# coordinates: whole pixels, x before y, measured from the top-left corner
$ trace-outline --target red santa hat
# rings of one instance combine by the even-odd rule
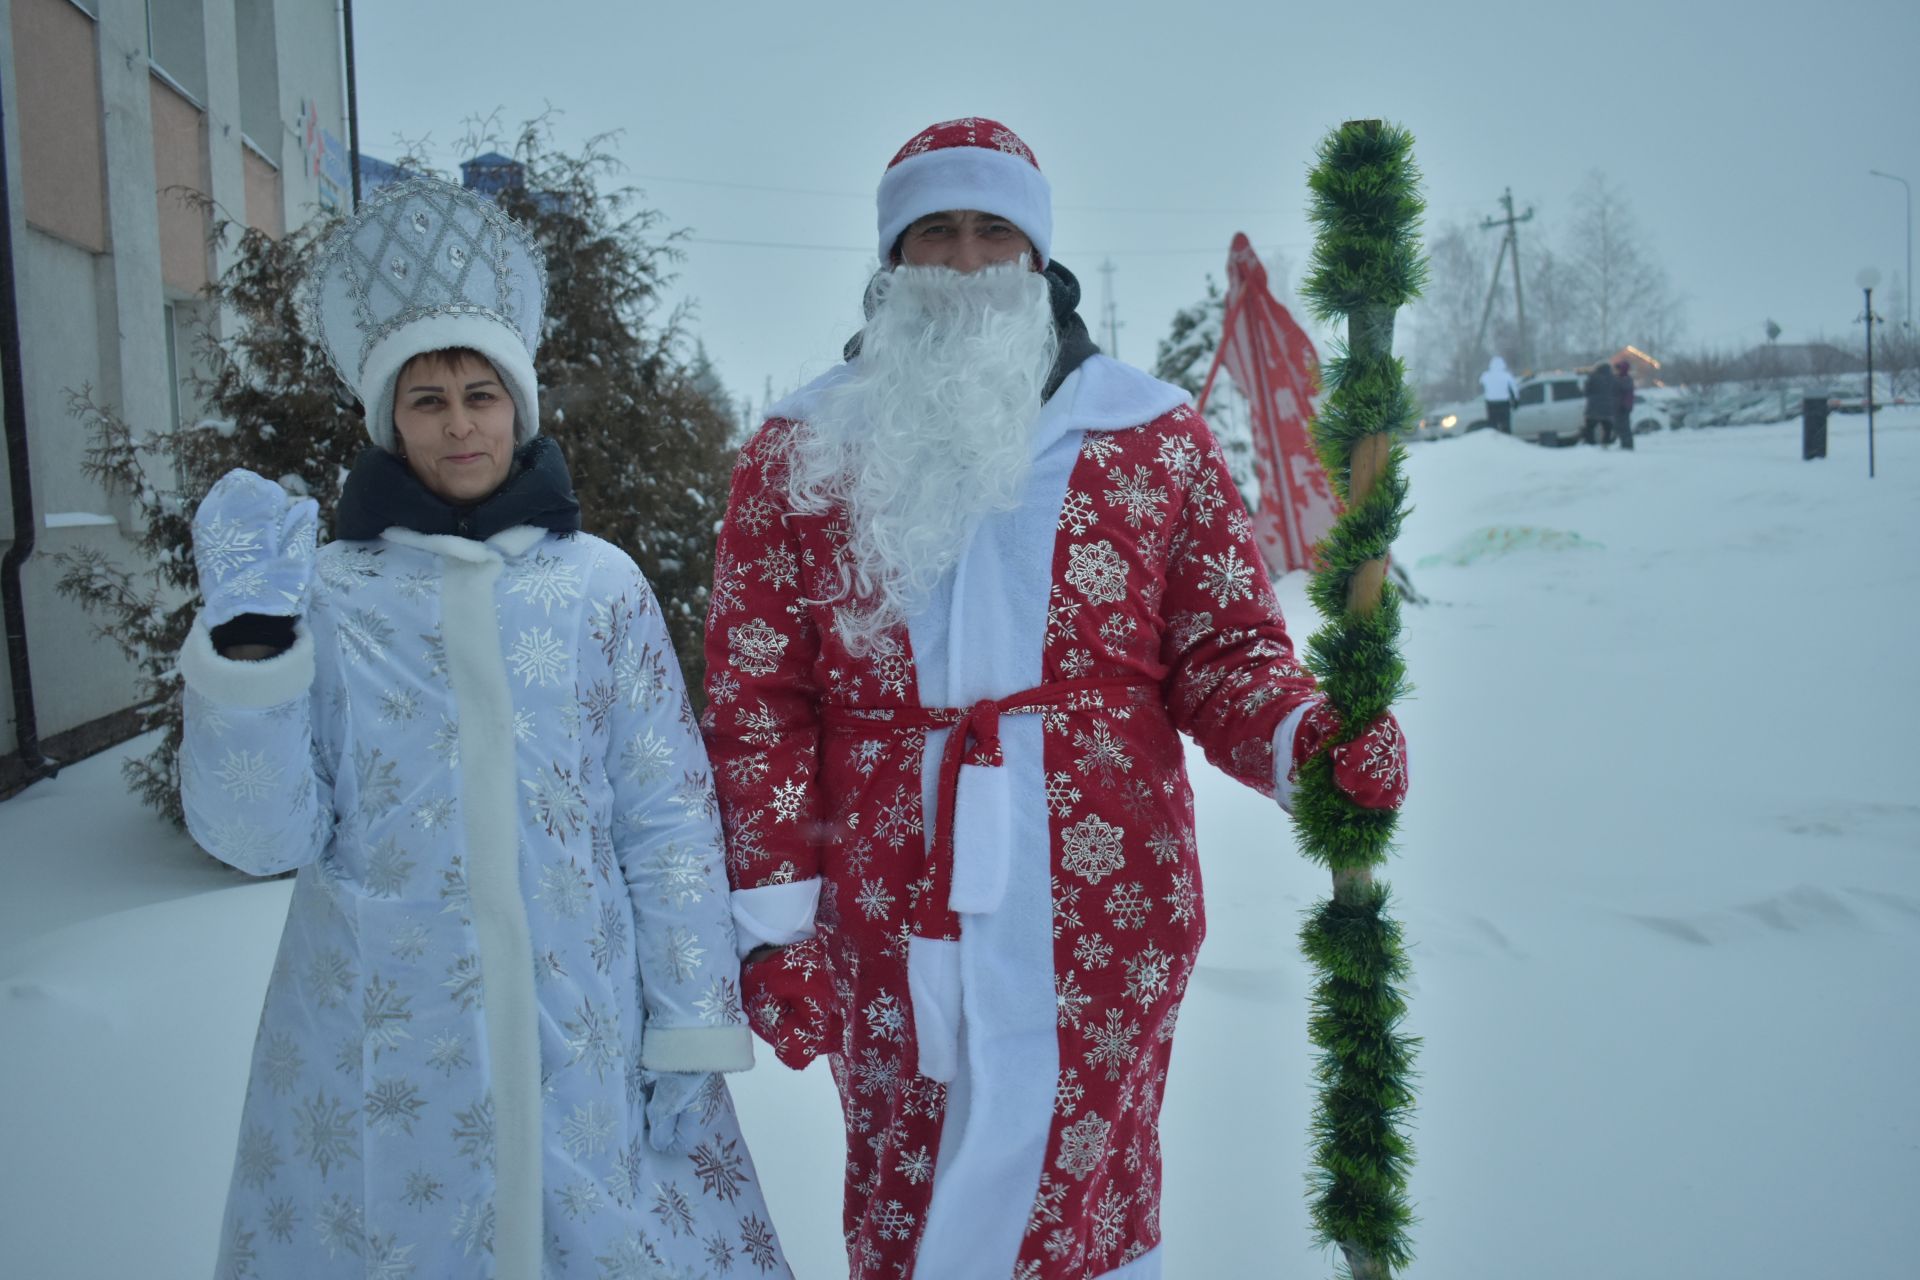
[[[909,225],[928,214],[952,210],[976,210],[1008,219],[1032,242],[1040,268],[1049,263],[1052,224],[1050,187],[1029,147],[1008,127],[987,118],[970,117],[934,124],[907,142],[892,159],[879,185],[877,199],[880,258],[889,262],[899,239]]]

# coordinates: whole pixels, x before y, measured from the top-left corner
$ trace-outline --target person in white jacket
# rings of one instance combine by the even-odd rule
[[[1518,388],[1502,357],[1494,354],[1487,368],[1480,377],[1489,425],[1502,433],[1510,434],[1512,429],[1512,402],[1518,399]]]
[[[335,515],[339,540],[315,550],[315,506],[244,470],[222,478],[196,515],[193,545],[206,604],[179,658],[186,696],[181,788],[191,831],[210,853],[253,875],[299,871],[256,1042],[220,1250],[218,1276],[492,1278],[789,1276],[720,1073],[751,1065],[710,765],[655,596],[629,556],[584,532],[560,450],[539,434],[533,360],[546,287],[538,248],[489,202],[450,184],[419,181],[383,190],[329,240],[313,269],[307,311],[335,364],[361,394],[373,444],[354,465]]]

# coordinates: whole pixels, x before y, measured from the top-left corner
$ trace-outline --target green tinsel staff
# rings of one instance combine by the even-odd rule
[[[1349,327],[1344,351],[1326,366],[1330,394],[1313,425],[1316,449],[1346,509],[1321,546],[1309,596],[1328,622],[1308,643],[1307,657],[1348,735],[1385,713],[1406,686],[1399,650],[1399,594],[1387,581],[1387,556],[1405,511],[1404,451],[1394,441],[1418,415],[1392,347],[1394,312],[1419,294],[1426,273],[1417,235],[1423,206],[1409,132],[1374,120],[1345,123],[1326,137],[1310,179],[1310,212],[1319,232],[1304,295],[1322,322],[1344,317]],[[1405,1133],[1414,1103],[1412,1067],[1417,1041],[1399,1031],[1406,1009],[1403,987],[1408,968],[1399,927],[1387,914],[1389,887],[1372,873],[1387,857],[1395,826],[1395,811],[1357,807],[1334,783],[1332,763],[1324,750],[1301,767],[1294,807],[1302,852],[1331,868],[1334,892],[1302,926],[1302,948],[1317,970],[1310,1023],[1320,1095],[1312,1123],[1316,1167],[1310,1176],[1312,1218],[1320,1244],[1337,1244],[1356,1280],[1385,1280],[1410,1262],[1412,1212],[1405,1193],[1414,1153]]]

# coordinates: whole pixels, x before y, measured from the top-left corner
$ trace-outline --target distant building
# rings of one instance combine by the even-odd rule
[[[0,0],[0,76],[4,81],[6,175],[24,387],[10,420],[24,416],[23,450],[10,430],[0,456],[28,461],[34,528],[22,531],[9,486],[0,484],[0,553],[10,557],[29,535],[33,548],[20,567],[21,610],[5,619],[10,632],[23,623],[31,669],[31,707],[43,748],[57,758],[79,754],[118,734],[133,696],[133,672],[111,644],[95,637],[96,620],[56,592],[57,553],[91,547],[137,569],[132,504],[84,477],[81,464],[87,440],[67,408],[68,392],[85,387],[142,433],[166,432],[200,416],[192,388],[193,336],[205,315],[199,292],[231,263],[231,250],[209,247],[209,213],[181,199],[179,189],[200,193],[237,220],[275,236],[350,202],[342,36],[336,0]],[[5,794],[7,758],[19,747],[13,660],[0,666],[0,794]]]
[[[1635,346],[1629,345],[1622,348],[1607,359],[1616,368],[1622,360],[1626,361],[1637,387],[1664,386],[1661,362]]]

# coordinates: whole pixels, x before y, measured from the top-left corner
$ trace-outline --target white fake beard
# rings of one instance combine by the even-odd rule
[[[983,516],[1017,507],[1030,473],[1032,432],[1058,348],[1047,281],[1023,259],[965,274],[943,267],[896,267],[870,286],[874,306],[851,377],[826,392],[809,420],[795,432],[790,457],[789,496],[796,511],[819,514],[844,506],[849,524],[839,585],[836,627],[851,652],[870,655],[891,647],[884,634],[919,613],[943,574],[955,563]]]

